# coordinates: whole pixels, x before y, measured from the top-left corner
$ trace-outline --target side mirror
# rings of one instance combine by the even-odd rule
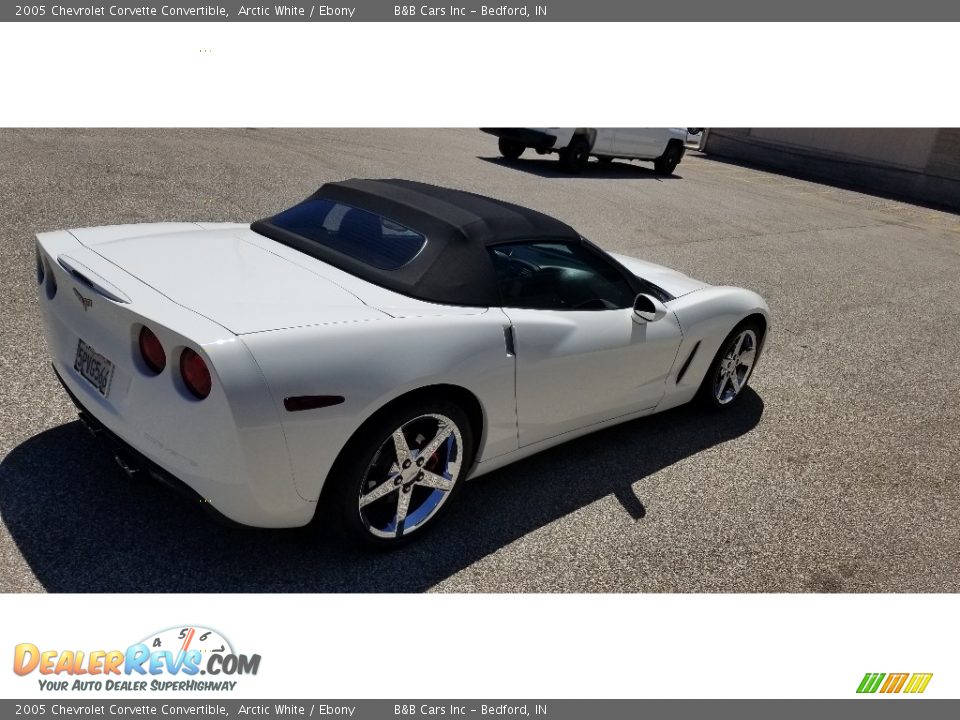
[[[641,323],[653,322],[661,319],[667,315],[667,309],[664,304],[657,299],[647,294],[639,294],[635,301],[633,311],[633,317],[634,321]]]

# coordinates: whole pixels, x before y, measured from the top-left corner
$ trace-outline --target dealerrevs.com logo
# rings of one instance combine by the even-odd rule
[[[124,649],[62,650],[41,648],[31,643],[19,643],[14,650],[13,672],[22,677],[35,676],[41,691],[101,691],[124,692],[165,691],[231,691],[235,689],[241,676],[257,675],[261,660],[260,654],[238,654],[224,636],[212,629],[196,626],[170,628],[150,635]]]

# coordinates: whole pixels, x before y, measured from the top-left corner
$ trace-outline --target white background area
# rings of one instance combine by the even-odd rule
[[[957,598],[947,595],[678,595],[364,595],[176,595],[3,597],[4,624],[0,632],[0,648],[7,656],[0,678],[0,689],[6,697],[40,697],[37,672],[21,679],[10,672],[14,645],[28,641],[43,650],[122,650],[152,633],[176,625],[201,625],[220,631],[237,653],[262,655],[259,674],[241,678],[236,691],[222,697],[411,700],[419,699],[680,698],[852,698],[865,672],[934,672],[924,697],[959,697],[960,687],[955,670],[960,633],[956,620]],[[196,680],[232,679],[194,676]],[[163,675],[161,680],[190,679]]]
[[[491,23],[62,23],[0,24],[4,95],[0,110],[0,126],[371,126],[412,127],[517,125],[556,126],[940,126],[960,123],[954,77],[957,66],[957,23],[921,23]]]

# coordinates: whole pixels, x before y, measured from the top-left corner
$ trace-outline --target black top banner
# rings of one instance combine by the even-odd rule
[[[890,0],[864,1],[807,0],[803,2],[773,3],[760,0],[688,0],[682,3],[626,3],[621,0],[544,0],[534,3],[485,4],[460,0],[449,3],[399,3],[394,0],[363,0],[362,4],[319,3],[261,4],[224,0],[207,3],[169,2],[107,2],[66,0],[25,4],[3,4],[0,8],[0,21],[63,22],[145,21],[162,22],[382,22],[386,21],[491,22],[663,22],[698,21],[720,22],[783,21],[960,21],[960,3],[945,3],[940,0],[916,0],[910,3]]]

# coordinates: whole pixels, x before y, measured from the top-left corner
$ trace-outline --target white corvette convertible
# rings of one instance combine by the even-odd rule
[[[109,441],[122,467],[174,484],[231,522],[262,527],[304,526],[318,514],[374,545],[403,542],[433,522],[465,481],[585,433],[699,399],[708,407],[730,408],[746,385],[768,334],[768,308],[751,290],[707,285],[664,267],[604,252],[562,222],[532,210],[478,195],[403,180],[359,180],[327,184],[300,204],[254,224],[158,223],[65,230],[38,234],[37,276],[46,340],[57,375],[91,431]]]

